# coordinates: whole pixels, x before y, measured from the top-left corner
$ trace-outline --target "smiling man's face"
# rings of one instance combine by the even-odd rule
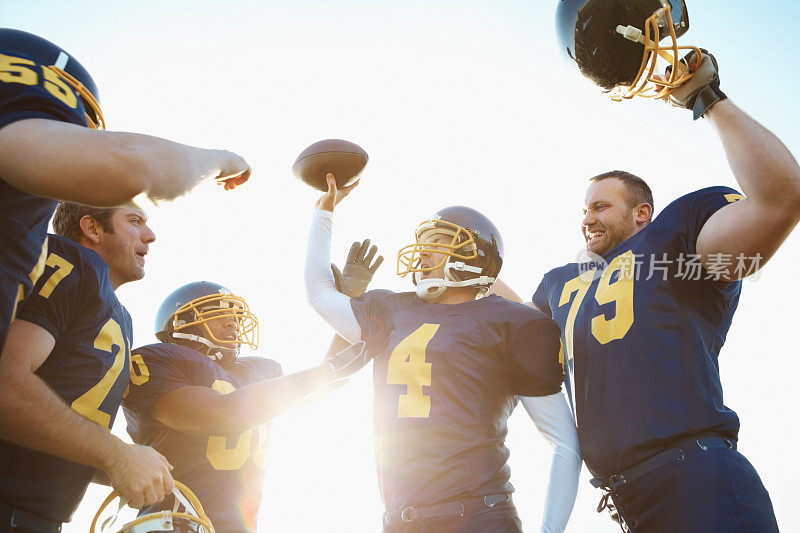
[[[588,250],[601,256],[632,236],[640,229],[637,225],[637,206],[632,206],[624,182],[615,178],[611,178],[593,182],[587,190],[584,209],[584,217],[582,221],[582,230]]]

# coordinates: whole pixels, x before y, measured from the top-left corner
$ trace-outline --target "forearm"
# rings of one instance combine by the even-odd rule
[[[772,133],[748,115],[729,100],[723,100],[712,107],[705,116],[715,128],[720,138],[732,171],[740,187],[749,200],[768,206],[773,209],[785,206],[796,211],[800,202],[800,168],[796,160],[782,142]]]
[[[150,136],[132,133],[97,131],[70,124],[44,119],[28,119],[11,124],[0,130],[0,173],[5,181],[29,193],[100,206],[124,205],[142,192],[154,200],[173,198],[182,194],[203,179],[219,174],[223,161],[224,152],[197,148]]]
[[[350,298],[337,290],[330,266],[330,251],[332,231],[332,212],[317,210],[314,215],[308,241],[304,275],[307,298],[313,309],[340,335],[351,342],[355,342],[361,339],[361,330],[350,305]]]
[[[15,444],[96,468],[106,470],[120,448],[126,445],[106,428],[85,418],[73,410],[37,376],[26,369],[11,368],[7,365],[0,365],[0,379],[3,389],[0,399],[0,437]]]
[[[521,401],[540,432],[553,447],[553,452],[547,489],[542,526],[543,533],[561,532],[565,530],[575,502],[582,461],[580,455],[576,428],[570,411],[562,392],[547,397],[521,397]]]
[[[264,381],[254,383],[222,397],[219,409],[214,410],[217,414],[214,420],[210,420],[214,427],[208,427],[206,433],[228,435],[238,434],[252,427],[266,423],[298,404],[333,380],[333,372],[329,365],[321,365],[316,367]]]

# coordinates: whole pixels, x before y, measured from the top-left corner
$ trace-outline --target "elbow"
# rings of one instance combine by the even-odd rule
[[[557,445],[554,451],[554,455],[561,457],[566,460],[573,461],[577,463],[582,463],[582,457],[579,449],[576,442],[574,446],[570,445],[566,446],[562,445]]]

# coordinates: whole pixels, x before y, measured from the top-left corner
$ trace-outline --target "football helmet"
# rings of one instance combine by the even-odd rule
[[[577,67],[581,74],[607,91],[614,101],[640,96],[650,98],[666,98],[676,88],[693,77],[686,64],[679,59],[679,50],[691,50],[698,54],[698,65],[703,55],[695,46],[679,46],[676,40],[689,30],[689,20],[685,0],[560,0],[557,8],[556,23],[559,46],[567,61]],[[663,77],[655,78],[658,72],[667,72]]]
[[[162,511],[140,516],[117,529],[114,525],[118,519],[119,514],[125,504],[119,493],[115,490],[104,500],[94,517],[90,527],[90,533],[104,533],[108,532],[123,533],[141,533],[173,531],[179,526],[181,531],[195,531],[199,533],[215,533],[214,528],[195,494],[181,482],[174,480],[175,486],[173,493],[176,502],[174,511]],[[103,512],[116,498],[120,498],[119,506],[116,512],[100,524],[98,530],[98,522]],[[179,507],[184,507],[184,511],[178,511]]]
[[[417,295],[424,300],[435,300],[449,287],[459,287],[474,286],[479,288],[481,293],[485,293],[497,277],[502,266],[504,250],[503,242],[498,230],[490,220],[475,209],[463,206],[451,206],[438,211],[433,217],[421,223],[415,233],[415,243],[401,248],[398,253],[397,266],[397,274],[403,277],[410,273],[417,290]],[[417,274],[434,271],[444,266],[444,278],[417,279]],[[437,243],[425,242],[433,234],[444,235],[450,239],[448,243]],[[423,257],[431,254],[440,254],[444,257],[435,264],[424,264]]]
[[[247,345],[254,349],[258,347],[258,321],[243,298],[236,296],[220,284],[204,281],[199,281],[184,285],[171,293],[162,303],[157,312],[155,326],[155,335],[160,342],[187,345],[224,364],[237,358],[241,345]],[[224,318],[231,318],[235,320],[236,328],[231,334],[234,338],[230,339],[218,338],[209,326],[209,322]]]
[[[88,125],[93,129],[105,129],[105,123],[99,102],[99,95],[97,87],[91,76],[78,60],[68,54],[64,49],[45,39],[33,34],[18,30],[6,28],[0,28],[0,50],[4,54],[16,55],[35,61],[58,74],[59,77],[77,92],[83,103]]]

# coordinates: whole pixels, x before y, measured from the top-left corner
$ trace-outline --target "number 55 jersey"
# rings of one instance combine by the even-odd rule
[[[36,373],[67,404],[83,416],[107,428],[111,427],[129,380],[129,363],[132,326],[130,316],[117,299],[109,278],[107,265],[97,253],[66,238],[50,235],[47,244],[49,250],[44,272],[18,313],[17,318],[39,325],[55,337],[55,346]],[[0,440],[0,500],[54,522],[69,521],[94,473],[92,468]]]
[[[52,68],[56,63],[81,82],[96,96],[97,90],[88,73],[78,61],[54,44],[30,33],[8,28],[0,28],[0,129],[16,122],[28,119],[46,119],[88,127],[87,116],[88,109],[80,93]],[[0,286],[0,350],[4,344],[8,327],[20,303],[31,293],[32,287],[42,273],[43,263],[47,257],[46,243],[48,222],[58,202],[22,191],[6,182],[4,176],[0,175]],[[32,168],[40,163],[31,159],[28,163]]]
[[[507,419],[516,404],[515,395],[544,396],[559,393],[562,381],[562,368],[558,361],[559,331],[555,323],[538,311],[493,295],[478,300],[450,305],[425,302],[414,294],[375,290],[350,301],[369,350],[376,354],[374,366],[374,428],[378,479],[384,503],[389,511],[397,511],[409,506],[429,506],[452,500],[512,492],[508,462],[509,452],[504,443],[507,430]]]
[[[738,302],[742,282],[724,282],[720,276],[746,274],[744,259],[730,256],[708,257],[712,264],[703,268],[695,247],[698,234],[711,214],[743,197],[727,187],[713,187],[691,193],[671,203],[654,221],[599,259],[590,263],[572,263],[547,272],[533,296],[533,303],[561,326],[568,388],[576,414],[581,451],[588,468],[596,477],[607,478],[651,457],[679,438],[712,435],[736,439],[739,427],[738,415],[724,405],[717,361]]]

